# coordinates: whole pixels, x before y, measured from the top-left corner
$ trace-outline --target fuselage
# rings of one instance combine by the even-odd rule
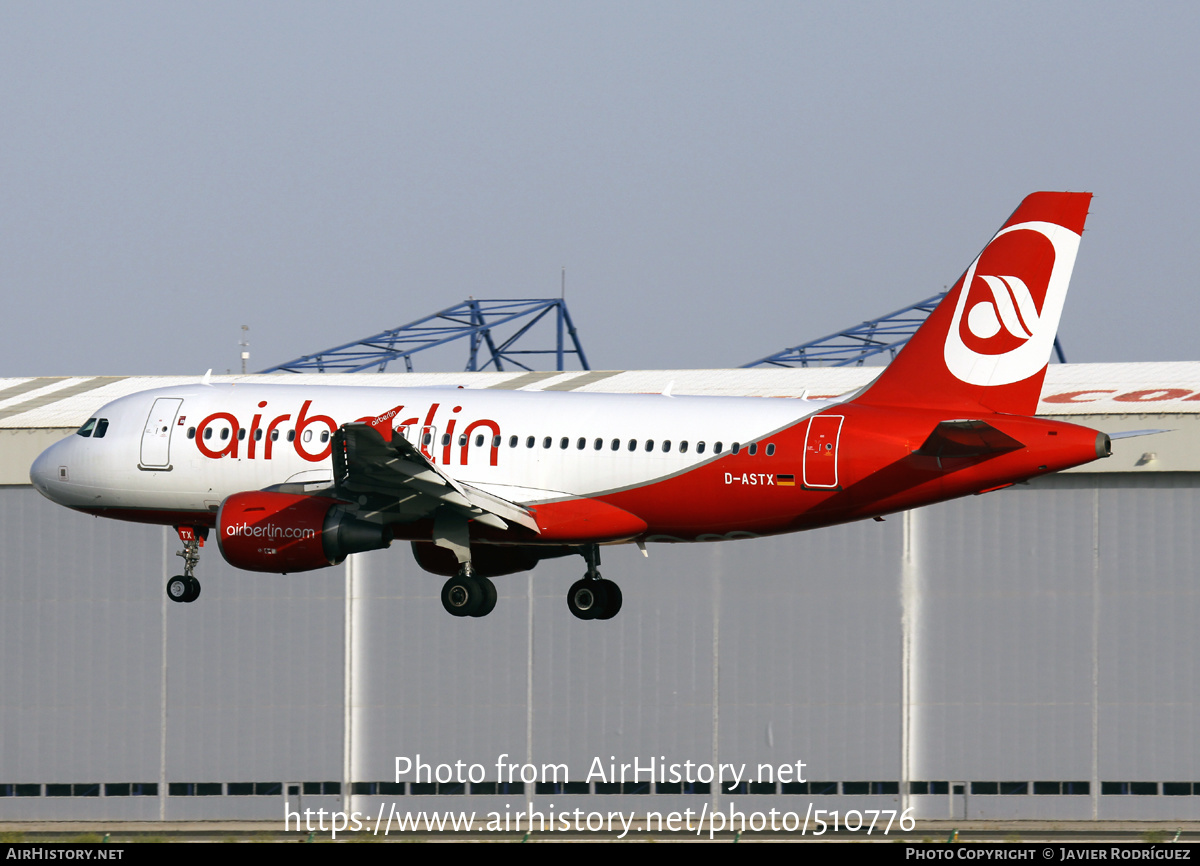
[[[332,433],[351,422],[385,422],[448,476],[545,516],[547,542],[613,541],[599,525],[597,537],[561,538],[550,529],[551,519],[582,500],[614,506],[645,522],[635,537],[650,541],[696,541],[779,533],[878,515],[1008,483],[1096,458],[1095,431],[1021,416],[997,416],[996,424],[1024,443],[1055,428],[1051,448],[1025,449],[982,461],[938,460],[913,454],[946,413],[900,408],[892,410],[802,399],[504,392],[458,389],[201,384],[150,391],[116,400],[96,412],[95,423],[47,450],[34,464],[30,476],[39,490],[58,503],[89,513],[155,524],[212,526],[221,503],[231,494],[283,485],[316,493],[332,484]],[[396,537],[428,538],[428,526],[397,527]]]

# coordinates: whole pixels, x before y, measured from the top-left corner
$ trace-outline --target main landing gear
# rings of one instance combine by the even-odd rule
[[[588,569],[584,577],[572,584],[568,592],[567,599],[568,608],[575,617],[585,620],[594,619],[606,620],[614,617],[620,611],[623,598],[619,586],[613,581],[602,578],[598,570],[600,562],[599,546],[594,544],[585,546],[581,552],[587,562]]]
[[[441,599],[446,611],[454,616],[482,617],[492,612],[497,602],[497,592],[491,580],[476,573],[471,561],[469,533],[466,520],[460,515],[441,509],[435,515],[433,539],[436,546],[449,550],[455,555],[458,563],[457,573],[443,584]]]
[[[475,574],[468,564],[464,564],[457,575],[447,580],[442,589],[441,598],[445,610],[452,615],[461,617],[465,616],[480,617],[488,615],[495,607],[497,599],[497,590],[490,579]]]
[[[199,550],[208,534],[208,527],[192,527],[180,526],[176,528],[180,538],[184,545],[184,549],[176,554],[184,559],[184,575],[171,577],[166,586],[168,598],[172,601],[182,603],[191,603],[199,597],[201,590],[200,582],[194,577],[194,570],[199,561]]]

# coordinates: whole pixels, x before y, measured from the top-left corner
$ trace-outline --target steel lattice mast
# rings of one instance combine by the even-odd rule
[[[590,369],[564,299],[469,300],[399,327],[353,342],[309,355],[266,369],[260,372],[340,372],[385,371],[389,362],[403,358],[407,372],[413,372],[412,355],[458,340],[469,340],[469,355],[465,370],[471,372],[488,370],[503,371],[505,363],[524,370],[533,370],[522,359],[528,356],[553,355],[557,370],[564,370],[567,356],[575,355],[582,370]],[[555,332],[553,348],[524,348],[531,341],[530,330],[549,315],[553,317]],[[506,327],[517,328],[506,339],[497,331]]]

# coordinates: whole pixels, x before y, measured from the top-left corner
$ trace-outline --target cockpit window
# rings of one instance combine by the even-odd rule
[[[97,424],[92,438],[103,438],[107,431],[109,424],[108,418],[107,420],[102,418],[97,420]]]
[[[91,418],[84,423],[76,432],[79,435],[86,438],[92,436],[97,420],[96,418]]]

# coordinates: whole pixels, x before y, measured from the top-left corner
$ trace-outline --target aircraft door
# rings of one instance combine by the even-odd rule
[[[823,416],[811,417],[806,437],[803,464],[803,483],[805,487],[813,488],[830,489],[838,487],[838,444],[844,416]]]
[[[182,402],[182,398],[157,398],[154,403],[147,419],[141,443],[139,468],[150,470],[170,470],[170,440]]]

